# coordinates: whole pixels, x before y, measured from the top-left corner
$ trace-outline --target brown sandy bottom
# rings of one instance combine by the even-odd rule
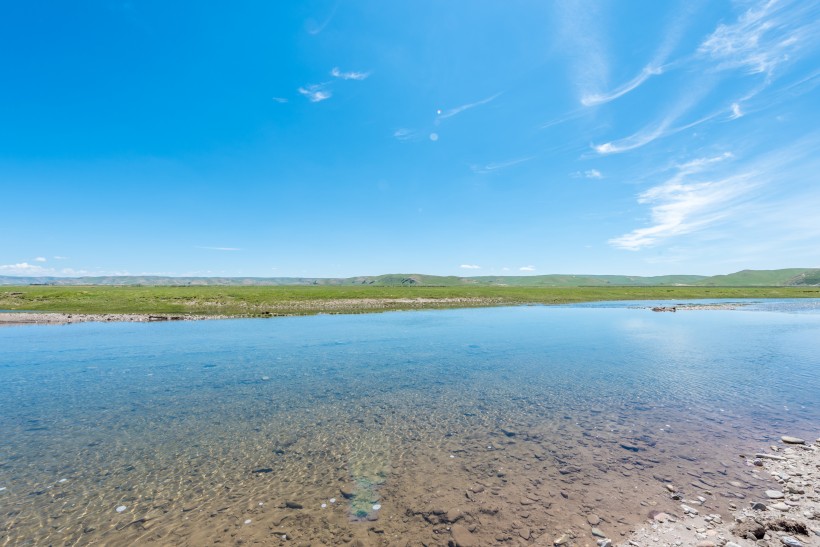
[[[174,416],[174,423],[154,423],[137,411],[132,422],[90,423],[83,433],[42,442],[33,431],[18,452],[33,457],[0,462],[11,474],[13,488],[2,490],[1,545],[246,545],[449,545],[457,534],[461,545],[524,545],[567,536],[573,545],[596,545],[588,519],[600,518],[597,528],[614,541],[627,535],[653,511],[679,512],[681,502],[671,498],[667,482],[706,512],[728,516],[729,503],[742,503],[765,485],[766,478],[752,472],[738,455],[769,439],[771,429],[737,416],[714,416],[714,410],[653,407],[633,400],[596,407],[584,401],[569,402],[525,395],[520,387],[476,392],[457,386],[399,395],[392,391],[375,389],[367,400],[342,394],[321,396],[298,405],[299,393],[280,394],[279,411],[259,419],[236,412],[236,402],[209,401],[211,414]],[[34,479],[45,474],[54,478],[47,485]]]

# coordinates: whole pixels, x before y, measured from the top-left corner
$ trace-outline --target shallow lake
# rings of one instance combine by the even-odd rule
[[[679,508],[663,484],[670,481],[688,499],[704,498],[705,512],[724,512],[729,503],[746,504],[765,482],[740,455],[763,448],[784,434],[815,438],[820,417],[820,300],[759,302],[733,310],[648,311],[649,301],[554,307],[536,306],[355,315],[159,323],[85,323],[61,326],[15,326],[0,330],[0,544],[236,544],[241,543],[334,545],[359,539],[366,545],[447,545],[452,521],[471,528],[483,545],[565,532],[588,533],[587,514],[601,516],[601,529],[614,539],[646,517],[648,511]]]

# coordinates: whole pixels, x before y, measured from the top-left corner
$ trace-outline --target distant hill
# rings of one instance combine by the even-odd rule
[[[745,270],[731,274],[713,276],[701,280],[696,284],[702,286],[797,286],[804,285],[813,286],[820,285],[820,269],[782,269],[778,270]]]
[[[769,287],[782,286],[820,286],[820,269],[797,268],[776,270],[746,270],[726,275],[709,276],[683,275],[656,276],[652,277],[609,275],[567,275],[559,274],[528,276],[482,276],[466,277],[417,274],[392,274],[346,278],[298,278],[284,277],[272,278],[250,277],[195,277],[127,276],[77,277],[34,277],[0,276],[0,285],[38,285],[75,286],[79,285],[130,286],[299,286],[311,285],[332,286],[372,285],[377,286],[476,286],[557,287],[596,286],[717,286],[732,287],[755,286]]]

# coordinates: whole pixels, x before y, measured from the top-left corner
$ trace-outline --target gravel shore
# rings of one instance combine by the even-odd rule
[[[758,453],[741,456],[741,461],[751,476],[777,482],[768,489],[752,492],[744,501],[739,499],[729,520],[707,510],[710,501],[697,493],[678,491],[674,485],[668,485],[669,495],[679,503],[680,510],[674,514],[649,512],[647,523],[618,545],[625,547],[667,546],[672,547],[692,546],[701,547],[820,547],[820,438],[813,443],[790,437],[784,437],[780,445],[767,447]],[[611,544],[607,538],[596,542],[601,547]]]
[[[213,319],[225,319],[229,316],[214,316],[162,314],[73,314],[50,312],[45,313],[29,312],[0,312],[0,325],[47,324],[66,324],[86,322],[143,322],[166,321],[191,321]]]

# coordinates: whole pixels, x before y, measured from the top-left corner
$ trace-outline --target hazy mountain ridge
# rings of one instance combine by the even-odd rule
[[[376,276],[360,276],[348,278],[256,277],[194,277],[138,276],[54,277],[0,276],[0,285],[43,285],[66,286],[90,285],[161,286],[299,286],[310,285],[333,286],[371,285],[378,286],[472,286],[561,287],[587,286],[820,286],[820,268],[793,268],[776,270],[745,270],[726,275],[707,276],[689,275],[643,276],[597,275],[574,275],[556,274],[529,276],[478,276],[466,277],[417,274],[388,274]]]

